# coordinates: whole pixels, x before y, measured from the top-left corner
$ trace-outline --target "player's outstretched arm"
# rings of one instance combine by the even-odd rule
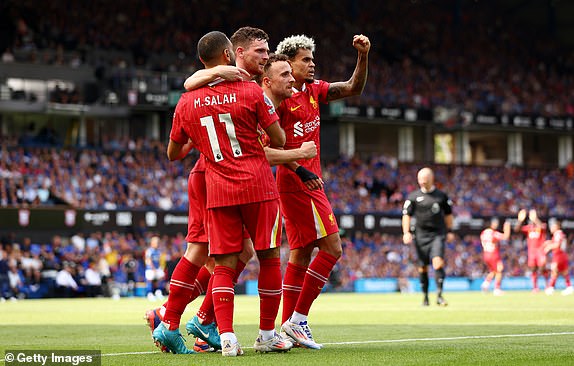
[[[368,72],[368,54],[371,46],[369,38],[361,34],[362,35],[355,35],[353,39],[353,47],[357,49],[358,53],[357,61],[355,69],[350,79],[344,82],[335,82],[330,84],[327,95],[327,100],[330,101],[361,94],[365,86]]]
[[[199,70],[187,78],[184,83],[184,88],[188,91],[194,90],[206,85],[211,82],[221,79],[229,81],[235,81],[250,80],[251,78],[250,74],[244,69],[228,65],[219,65],[212,68]]]
[[[314,158],[317,154],[316,146],[314,141],[307,141],[302,144],[300,148],[289,150],[283,150],[266,147],[264,148],[267,160],[269,161],[269,164],[273,166],[287,163],[296,161],[298,160]]]

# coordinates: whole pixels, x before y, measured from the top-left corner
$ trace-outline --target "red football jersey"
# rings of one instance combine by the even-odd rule
[[[490,253],[499,254],[499,242],[503,240],[504,234],[500,232],[494,230],[490,228],[486,228],[488,229],[483,230],[480,235],[480,239],[483,249],[484,253]]]
[[[200,154],[200,155],[194,166],[191,171],[193,173],[204,173],[206,168],[205,158],[203,154]]]
[[[206,157],[207,208],[230,206],[264,201],[278,198],[278,193],[270,166],[265,156],[264,150],[259,142],[258,123],[264,130],[279,119],[272,104],[264,95],[262,89],[254,82],[222,82],[214,85],[205,87],[183,94],[176,107],[170,138],[174,141],[181,144],[191,139],[197,148]]]
[[[546,225],[538,226],[532,224],[528,224],[523,226],[521,230],[527,237],[527,242],[528,252],[532,253],[540,251],[543,247],[544,243],[546,239]]]
[[[558,243],[559,245],[557,248],[553,249],[552,254],[553,252],[553,259],[554,261],[558,261],[558,259],[563,257],[567,257],[566,249],[567,245],[567,238],[565,233],[561,230],[556,230],[558,231],[555,231],[552,237],[552,241],[554,244]]]
[[[319,103],[327,104],[327,93],[330,84],[324,81],[316,80],[310,84],[305,84],[301,91],[294,92],[291,98],[287,98],[282,102],[277,111],[279,115],[281,125],[285,131],[286,137],[285,150],[299,148],[304,141],[314,141],[317,147],[317,154],[315,158],[301,160],[297,162],[318,176],[322,178],[320,159],[320,116]],[[299,177],[291,170],[283,166],[277,166],[277,184],[280,192],[294,192],[307,190],[306,186],[302,183]]]

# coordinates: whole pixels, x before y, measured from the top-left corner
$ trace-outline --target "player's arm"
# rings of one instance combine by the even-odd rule
[[[300,148],[289,150],[283,150],[266,147],[264,148],[267,159],[272,166],[277,165],[288,163],[303,159],[309,159],[314,157],[317,155],[317,151],[316,146],[314,141],[307,141],[302,144]]]
[[[183,144],[178,143],[171,139],[170,139],[168,144],[167,151],[167,156],[170,161],[181,160],[192,150],[194,145],[190,138],[187,143]]]
[[[511,233],[511,225],[509,221],[505,221],[503,225],[503,235],[502,240],[506,241],[509,240]]]
[[[559,247],[560,246],[560,242],[556,242],[553,240],[546,240],[544,243],[543,247],[544,253],[547,253]]]
[[[270,147],[275,148],[282,149],[286,141],[286,137],[285,132],[281,127],[278,121],[275,122],[268,126],[265,131],[269,137],[270,141]]]
[[[194,90],[218,79],[221,79],[229,81],[235,81],[250,80],[251,76],[246,70],[234,66],[226,65],[219,65],[212,68],[199,70],[187,78],[184,83],[184,88],[188,91]]]
[[[517,217],[517,221],[515,226],[514,229],[515,232],[520,232],[523,225],[525,221],[527,216],[527,212],[526,209],[521,209],[518,213]]]
[[[154,268],[153,262],[151,258],[151,253],[150,255],[149,250],[146,250],[145,254],[145,258],[144,261],[146,266],[152,268]]]
[[[324,183],[322,179],[314,173],[299,164],[295,161],[287,163],[285,163],[284,166],[296,173],[301,180],[309,190],[323,189]]]
[[[350,79],[344,82],[335,82],[330,84],[327,93],[327,101],[330,101],[361,94],[365,86],[368,73],[368,54],[371,46],[369,38],[363,35],[355,35],[353,38],[353,47],[357,49],[358,53],[357,61],[355,69]]]

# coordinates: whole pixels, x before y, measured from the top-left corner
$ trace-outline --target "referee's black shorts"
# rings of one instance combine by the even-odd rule
[[[427,236],[429,235],[415,237],[415,245],[417,252],[418,257],[419,265],[422,266],[430,265],[432,262],[432,258],[437,257],[444,259],[445,245],[445,235],[435,234],[437,235]]]

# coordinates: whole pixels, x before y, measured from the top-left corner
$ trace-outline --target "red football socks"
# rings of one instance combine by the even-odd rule
[[[213,280],[213,276],[211,276],[208,284],[206,292],[205,297],[197,313],[199,319],[201,324],[206,324],[204,325],[211,324],[215,320],[215,316],[213,308],[213,298],[212,294]]]
[[[288,262],[283,282],[283,297],[282,320],[282,324],[290,318],[294,310],[300,295],[305,277],[305,274],[308,268]]]
[[[234,289],[233,284],[233,280],[236,270],[225,266],[216,266],[213,275],[212,294],[215,314],[220,334],[229,332],[233,334]]]
[[[304,281],[302,290],[295,308],[295,311],[304,315],[308,315],[311,305],[321,292],[328,279],[330,273],[337,261],[337,258],[323,251],[319,251],[307,270]]]
[[[207,291],[208,284],[211,277],[211,274],[208,269],[204,266],[202,266],[198,273],[194,283],[194,289],[190,297],[189,302],[190,303],[196,299],[199,296]]]
[[[258,288],[260,300],[260,330],[275,330],[275,322],[279,309],[281,298],[281,290],[282,286],[281,279],[280,258],[260,259],[260,270],[258,280]]]
[[[166,306],[166,311],[163,319],[164,323],[169,324],[169,329],[174,330],[179,328],[181,317],[195,289],[195,281],[200,268],[192,263],[184,257],[182,257],[176,266],[172,275],[169,288],[170,292]]]

